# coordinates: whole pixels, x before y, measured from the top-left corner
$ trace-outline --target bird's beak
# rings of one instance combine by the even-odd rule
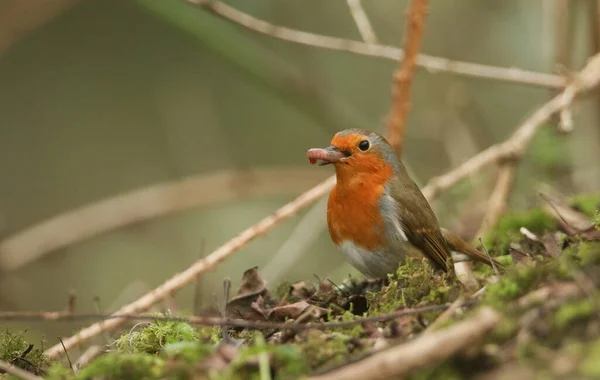
[[[336,146],[330,146],[326,148],[312,148],[307,151],[307,156],[311,164],[314,164],[320,161],[318,165],[320,166],[330,164],[334,164],[342,161],[346,156],[344,153],[340,151]]]

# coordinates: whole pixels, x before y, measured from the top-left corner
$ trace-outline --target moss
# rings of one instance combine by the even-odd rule
[[[348,340],[341,336],[336,335],[334,336],[328,335],[320,331],[308,331],[302,339],[299,346],[304,354],[304,360],[311,369],[316,369],[326,364],[327,366],[339,364],[347,360],[350,353],[349,349]]]
[[[199,335],[196,329],[187,323],[175,321],[156,320],[147,326],[138,330],[134,329],[118,338],[114,343],[119,351],[130,353],[142,353],[155,354],[159,353],[166,344],[184,341],[195,341],[199,340]]]
[[[199,328],[197,331],[199,340],[203,342],[207,342],[215,344],[219,343],[222,339],[222,332],[220,326],[209,327]]]
[[[72,369],[63,365],[62,363],[54,363],[46,372],[45,378],[49,380],[69,380],[76,379],[75,375]]]
[[[254,341],[253,345],[242,348],[237,356],[228,366],[225,370],[213,375],[212,379],[217,380],[224,380],[261,379],[259,365],[248,365],[249,360],[255,362],[260,354],[267,354],[269,358],[269,363],[271,368],[276,368],[275,374],[271,373],[273,378],[286,380],[289,379],[297,379],[300,375],[304,374],[308,371],[308,367],[305,356],[300,348],[289,344],[277,345],[267,344],[259,333],[255,333]]]
[[[407,380],[426,380],[433,379],[456,380],[461,380],[465,378],[461,372],[450,360],[446,360],[436,365],[423,369],[416,371],[407,376]]]
[[[79,372],[76,377],[78,379],[90,379],[95,377],[107,379],[138,380],[148,380],[161,378],[165,368],[165,361],[157,356],[145,353],[130,353],[112,352],[101,356]]]
[[[573,256],[566,252],[558,259],[548,262],[544,262],[536,261],[527,266],[521,266],[509,267],[504,275],[499,278],[498,282],[489,285],[485,293],[484,299],[486,303],[499,309],[504,310],[508,302],[516,299],[537,288],[543,282],[547,282],[562,281],[571,279],[572,273],[571,266],[574,265],[573,260]]]
[[[587,319],[594,314],[596,309],[594,299],[587,298],[587,299],[568,302],[562,305],[556,312],[554,316],[554,323],[557,328],[563,330],[574,323]]]
[[[582,194],[576,195],[570,198],[570,202],[573,207],[579,210],[592,218],[600,207],[600,193],[595,194]]]
[[[485,246],[492,252],[499,254],[506,254],[511,243],[520,241],[522,237],[519,231],[521,227],[525,227],[535,233],[542,233],[551,229],[555,226],[555,221],[551,215],[543,209],[536,208],[523,212],[511,212],[504,215],[498,222],[492,231],[488,232],[483,239]]]
[[[39,347],[30,348],[30,343],[23,338],[26,331],[22,331],[15,333],[6,330],[0,334],[0,360],[11,363],[16,366],[39,375],[44,368],[51,364],[50,359],[44,355],[44,347],[45,343],[43,339]],[[18,358],[24,357],[24,360]]]
[[[584,266],[596,265],[600,265],[600,241],[594,241],[590,242],[581,242],[576,248],[575,253],[581,260],[581,265]]]
[[[389,285],[383,287],[380,292],[374,293],[369,293],[367,297],[369,302],[369,314],[385,313],[393,311],[403,307],[412,307],[417,305],[432,304],[438,304],[448,302],[454,299],[459,295],[462,288],[460,282],[449,274],[436,272],[425,259],[409,258],[405,263],[399,266],[395,275],[390,277],[390,281]]]
[[[596,210],[594,215],[593,222],[596,228],[596,229],[600,230],[600,211],[598,210]]]
[[[197,362],[215,352],[215,346],[193,341],[180,341],[182,342],[170,343],[165,345],[162,350],[162,353],[167,359],[176,360],[180,359],[186,362],[191,363]]]
[[[596,341],[588,346],[587,355],[582,356],[584,358],[579,365],[579,373],[587,378],[600,378],[600,341]]]

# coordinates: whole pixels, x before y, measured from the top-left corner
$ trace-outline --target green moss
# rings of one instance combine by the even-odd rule
[[[46,372],[45,378],[49,380],[69,380],[76,379],[75,375],[72,369],[66,366],[61,363],[54,363]]]
[[[136,380],[145,380],[160,379],[165,369],[165,361],[157,356],[145,353],[130,353],[112,352],[101,356],[79,372],[76,377],[78,379],[90,379],[95,377],[107,379]]]
[[[556,327],[562,330],[577,322],[587,319],[594,314],[596,309],[594,299],[587,298],[587,299],[568,302],[562,305],[556,312],[554,316],[554,323]]]
[[[380,292],[374,293],[369,293],[367,296],[369,303],[369,314],[387,313],[402,307],[412,307],[417,305],[432,304],[440,304],[454,300],[460,293],[462,288],[460,282],[455,278],[449,274],[436,272],[425,259],[409,258],[404,264],[400,265],[396,272],[395,276],[390,276],[390,281],[389,285],[383,287]]]
[[[348,340],[341,336],[328,336],[322,332],[318,331],[308,331],[305,337],[305,341],[300,343],[301,348],[306,362],[313,370],[326,364],[331,365],[339,364],[347,360],[349,353]]]
[[[51,362],[49,358],[43,354],[45,341],[42,341],[39,347],[32,348],[28,353],[24,355],[25,360],[18,359],[29,349],[30,343],[23,338],[26,331],[22,331],[15,333],[6,330],[0,334],[0,360],[11,363],[16,366],[39,375],[44,367],[48,366]]]
[[[407,380],[426,380],[433,379],[456,380],[461,380],[465,378],[464,374],[462,374],[460,370],[453,364],[451,360],[447,360],[440,363],[414,372],[407,376]]]
[[[587,355],[583,355],[583,359],[579,365],[579,373],[587,378],[600,378],[600,341],[596,341],[588,346]]]
[[[596,228],[596,229],[600,230],[600,211],[598,210],[596,210],[594,216],[593,222]]]
[[[199,340],[203,342],[207,342],[215,344],[219,343],[222,339],[222,332],[220,326],[215,326],[211,327],[207,327],[199,328],[197,332]]]
[[[297,346],[287,344],[277,345],[267,344],[264,339],[255,332],[254,345],[241,348],[240,352],[233,361],[229,364],[225,370],[213,375],[210,379],[217,380],[224,380],[261,379],[259,365],[248,365],[249,362],[256,362],[259,355],[264,354],[268,355],[269,361],[269,366],[276,369],[274,378],[286,380],[289,379],[297,379],[303,374],[307,373],[308,367],[303,351]]]
[[[195,341],[180,341],[182,342],[170,343],[165,345],[162,350],[162,353],[167,359],[176,360],[180,359],[186,362],[191,363],[197,362],[215,352],[215,345],[210,345]]]
[[[555,221],[552,216],[543,209],[536,208],[523,212],[511,212],[504,215],[498,222],[492,231],[488,232],[483,239],[485,246],[492,252],[503,255],[506,254],[511,243],[520,241],[522,237],[519,231],[521,227],[525,227],[535,233],[542,233],[551,229],[555,226]]]
[[[585,214],[592,218],[600,207],[600,193],[595,194],[582,194],[576,195],[570,198],[571,205]]]
[[[567,280],[571,278],[572,272],[569,266],[574,265],[572,256],[567,253],[564,253],[559,259],[548,262],[534,262],[527,266],[523,266],[509,267],[504,275],[499,278],[498,282],[488,285],[484,298],[485,302],[501,310],[505,309],[508,302],[516,299],[536,289],[540,283]]]
[[[580,242],[575,252],[577,256],[581,259],[581,266],[600,265],[600,241],[592,241],[590,242]]]
[[[155,354],[159,353],[166,344],[174,343],[184,341],[196,341],[200,339],[197,330],[187,323],[183,322],[173,321],[155,320],[146,327],[134,329],[118,338],[114,343],[119,351],[129,353],[142,353]]]

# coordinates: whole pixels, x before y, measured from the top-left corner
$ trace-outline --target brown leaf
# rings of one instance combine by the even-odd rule
[[[265,317],[252,306],[259,297],[263,298],[268,296],[268,291],[265,286],[266,282],[260,276],[258,272],[258,267],[254,267],[245,271],[242,280],[241,284],[235,296],[227,303],[226,310],[226,316],[229,318],[239,318],[249,320],[260,320]]]
[[[232,300],[241,296],[260,293],[266,288],[266,282],[260,277],[257,266],[256,266],[245,271],[243,275],[242,280],[235,297]]]
[[[291,295],[294,297],[301,299],[305,299],[309,298],[313,295],[315,294],[315,289],[304,281],[299,281],[291,285]]]
[[[273,308],[265,309],[262,297],[259,297],[256,302],[252,304],[253,309],[262,314],[265,319],[272,320],[298,319],[306,311],[311,308],[310,313],[311,311],[310,319],[317,319],[327,314],[329,310],[309,304],[307,301],[301,301],[281,306],[277,306]]]

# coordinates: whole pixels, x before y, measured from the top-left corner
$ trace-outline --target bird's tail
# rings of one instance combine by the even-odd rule
[[[442,234],[448,245],[451,250],[456,252],[461,253],[476,261],[482,262],[493,267],[495,266],[498,269],[505,269],[506,266],[494,259],[489,255],[481,252],[470,244],[466,242],[461,238],[455,234],[444,228],[441,228]]]

